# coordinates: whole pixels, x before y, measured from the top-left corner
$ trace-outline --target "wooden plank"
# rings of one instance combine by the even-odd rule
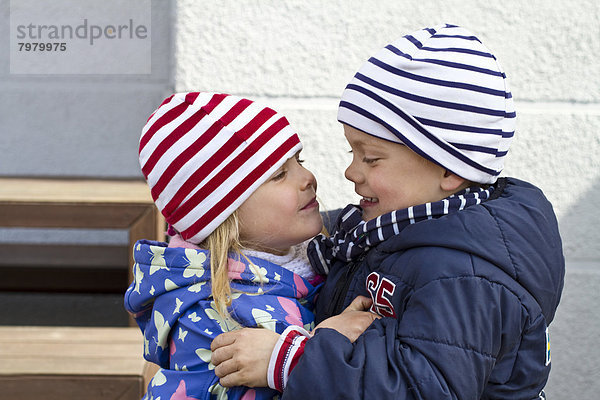
[[[124,257],[119,269],[112,267],[99,267],[91,268],[87,266],[80,268],[76,266],[64,267],[52,267],[44,266],[40,267],[18,266],[0,266],[0,290],[6,292],[46,292],[51,300],[52,292],[69,293],[86,293],[90,294],[97,293],[124,293],[128,285],[128,269]]]
[[[93,229],[102,228],[123,229],[127,228],[149,209],[155,205],[92,203],[85,204],[77,203],[47,203],[25,202],[14,203],[10,202],[0,202],[0,226],[7,227],[72,228],[84,228]]]
[[[141,354],[141,346],[138,346],[138,342],[124,342],[118,341],[114,343],[100,342],[79,342],[74,343],[68,340],[59,342],[53,341],[42,340],[25,342],[19,341],[15,342],[5,348],[2,346],[2,354],[6,357],[18,357],[26,358],[30,357],[49,358],[53,358],[58,357],[72,360],[85,359],[106,359],[109,363],[113,360],[122,360],[124,361],[132,359],[129,354],[132,350]],[[106,352],[106,347],[110,347],[110,351]]]
[[[48,400],[139,400],[145,392],[146,384],[141,376],[71,376],[37,376],[27,375],[5,376],[0,375],[0,400],[37,400],[41,399]]]
[[[126,246],[57,245],[4,244],[0,248],[0,290],[7,291],[69,292],[88,293],[123,293],[127,287],[128,272],[130,268],[128,257],[129,252]]]
[[[94,357],[89,356],[85,359],[81,358],[64,356],[37,356],[32,355],[28,357],[16,355],[16,356],[7,355],[2,357],[2,363],[11,365],[8,367],[0,367],[0,376],[5,375],[25,374],[34,375],[108,375],[113,374],[117,375],[142,376],[144,368],[145,361],[141,361],[129,359],[110,359],[98,356]],[[137,351],[141,357],[142,352],[141,347]],[[106,351],[112,351],[112,347],[104,350]]]
[[[129,267],[128,250],[126,245],[80,245],[58,244],[49,245],[37,244],[27,244],[11,243],[0,246],[0,266],[25,267],[31,267],[35,266],[40,268],[57,267],[68,268],[66,267],[91,268],[97,267],[106,268],[117,268],[124,269]]]
[[[153,239],[157,229],[156,226],[157,225],[156,214],[153,209],[149,209],[137,220],[131,225],[129,233],[128,258],[130,265],[133,265],[133,249],[135,242],[141,239]],[[129,283],[133,280],[132,268],[131,267],[129,270]]]
[[[0,343],[6,342],[15,343],[21,342],[42,341],[49,343],[65,341],[67,340],[71,343],[109,343],[113,341],[117,341],[131,343],[141,343],[142,339],[139,328],[88,328],[66,327],[57,327],[53,328],[29,326],[15,327],[6,327],[0,326]]]
[[[144,361],[142,357],[143,341],[139,328],[98,328],[0,327],[0,400],[37,400],[41,398],[47,400],[91,399],[96,400],[140,400],[157,367]]]
[[[118,203],[141,204],[153,204],[148,186],[143,180],[129,180],[53,179],[5,178],[0,178],[0,202],[31,202],[54,203],[66,202],[73,203]]]
[[[2,307],[0,311],[0,325],[9,326],[51,326],[58,327],[62,326],[113,327],[128,327],[129,315],[125,310],[123,304],[123,290],[119,293],[78,293],[74,291],[69,293],[61,292],[31,292],[16,291],[12,292],[4,291],[0,292],[0,303]]]
[[[139,328],[86,328],[64,327],[0,327],[0,376],[11,375],[99,375],[117,375],[142,376],[145,370],[145,361],[142,356],[143,346],[143,339]]]
[[[129,252],[128,257],[130,261],[130,265],[133,266],[133,258],[134,246],[137,241],[141,239],[150,239],[152,234],[158,235],[158,240],[164,240],[165,234],[165,230],[161,230],[161,224],[164,229],[164,220],[160,214],[160,216],[155,208],[142,215],[130,228],[129,237]],[[133,267],[129,267],[127,280],[129,284],[133,281]],[[129,326],[135,327],[136,323],[133,317],[129,316]]]

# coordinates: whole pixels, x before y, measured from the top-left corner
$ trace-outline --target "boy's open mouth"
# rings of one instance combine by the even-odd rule
[[[379,202],[378,198],[370,197],[363,197],[360,201],[360,205],[364,207],[365,206],[371,206],[376,204]]]

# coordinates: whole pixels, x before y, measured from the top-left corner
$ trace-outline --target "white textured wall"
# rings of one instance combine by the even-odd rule
[[[271,1],[201,2],[184,0],[176,2],[175,83],[177,91],[194,90],[221,91],[259,98],[286,114],[305,142],[304,157],[318,179],[320,196],[326,208],[338,208],[356,199],[351,186],[342,176],[349,158],[341,127],[336,121],[337,100],[346,84],[363,61],[375,51],[396,38],[420,28],[441,23],[452,23],[465,26],[475,32],[500,60],[510,79],[518,115],[518,130],[506,167],[506,174],[531,181],[541,187],[555,206],[560,222],[568,268],[564,297],[552,329],[553,369],[548,387],[549,399],[593,398],[600,388],[600,370],[597,366],[600,352],[594,342],[600,333],[597,288],[600,283],[600,207],[600,134],[600,4],[596,1],[536,1],[507,0],[502,2],[446,0],[426,1]]]

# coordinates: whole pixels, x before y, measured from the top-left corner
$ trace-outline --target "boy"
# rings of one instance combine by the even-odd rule
[[[538,188],[516,179],[498,178],[514,132],[515,114],[505,76],[495,58],[471,32],[449,24],[412,33],[387,46],[362,66],[343,93],[338,114],[354,156],[345,174],[361,197],[360,207],[350,206],[342,211],[333,238],[316,238],[309,253],[312,263],[329,275],[317,301],[317,321],[339,313],[358,294],[372,297],[371,310],[382,316],[353,342],[332,329],[318,329],[310,339],[304,339],[298,332],[287,330],[277,342],[269,367],[269,384],[280,389],[286,384],[283,399],[321,398],[516,399],[541,399],[550,368],[548,326],[553,319],[563,286],[564,262],[556,219],[551,206]],[[234,358],[225,346],[213,360],[223,381],[245,367],[238,352]],[[213,348],[235,341],[230,347],[238,349],[246,334],[214,340]]]

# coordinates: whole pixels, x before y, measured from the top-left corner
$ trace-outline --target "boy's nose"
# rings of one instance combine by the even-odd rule
[[[361,175],[355,165],[354,160],[346,169],[344,174],[347,180],[348,180],[355,183],[359,183],[360,177]]]

